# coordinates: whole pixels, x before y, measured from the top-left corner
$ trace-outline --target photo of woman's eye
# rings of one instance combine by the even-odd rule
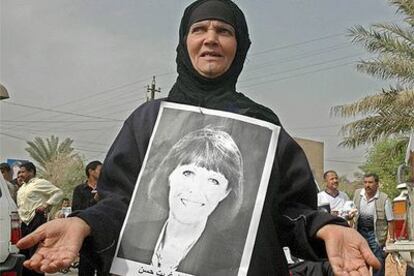
[[[194,173],[194,172],[187,170],[185,171],[183,171],[183,175],[188,177],[193,175]]]

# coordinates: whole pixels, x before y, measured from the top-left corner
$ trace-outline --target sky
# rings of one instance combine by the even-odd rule
[[[11,98],[0,102],[0,161],[8,159],[31,159],[25,150],[26,142],[37,136],[45,138],[55,135],[62,140],[68,137],[74,140],[74,149],[83,155],[86,161],[103,160],[110,146],[128,115],[146,99],[146,87],[156,75],[156,86],[162,89],[155,97],[166,97],[176,78],[175,67],[175,50],[178,40],[178,27],[184,8],[192,1],[172,0],[153,0],[149,1],[127,0],[118,1],[112,0],[0,0],[0,83],[7,88]],[[287,1],[263,0],[236,0],[247,18],[252,44],[236,89],[254,100],[272,109],[279,117],[283,125],[292,136],[324,142],[324,167],[351,178],[366,158],[367,147],[352,149],[338,147],[342,137],[339,131],[342,125],[351,120],[331,116],[330,110],[333,106],[353,102],[363,97],[377,93],[389,83],[355,71],[358,60],[373,57],[359,45],[352,44],[347,30],[356,25],[368,26],[381,22],[401,23],[401,16],[384,0],[291,0]]]

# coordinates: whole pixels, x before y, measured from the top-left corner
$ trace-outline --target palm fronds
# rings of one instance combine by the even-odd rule
[[[414,127],[414,91],[413,87],[414,81],[414,0],[390,0],[391,5],[397,6],[397,12],[403,15],[408,26],[401,26],[389,23],[381,23],[373,24],[368,28],[358,25],[348,30],[353,43],[360,44],[369,52],[377,55],[371,59],[361,60],[357,65],[357,70],[380,79],[392,79],[397,80],[398,84],[397,88],[391,87],[375,95],[365,97],[353,103],[335,106],[331,110],[331,114],[345,118],[354,117],[356,120],[343,126],[341,132],[344,138],[340,145],[354,148],[363,144],[376,142],[381,139],[389,137],[408,134]]]

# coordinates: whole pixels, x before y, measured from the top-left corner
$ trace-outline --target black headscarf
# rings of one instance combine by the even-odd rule
[[[240,93],[236,93],[236,82],[242,70],[247,53],[251,43],[249,37],[247,24],[243,13],[236,4],[229,0],[198,0],[190,4],[185,10],[181,22],[179,32],[179,43],[177,47],[177,55],[176,59],[178,76],[176,82],[169,93],[168,100],[174,102],[233,112],[253,117],[271,122],[280,125],[279,121],[276,115],[269,109],[254,102]],[[226,72],[218,77],[214,78],[207,78],[199,74],[192,65],[187,49],[186,44],[187,35],[191,25],[196,22],[209,19],[213,19],[223,21],[233,26],[236,32],[237,46],[236,54],[232,64]]]

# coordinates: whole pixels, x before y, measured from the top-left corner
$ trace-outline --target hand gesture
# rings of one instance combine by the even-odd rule
[[[62,269],[70,266],[77,256],[84,240],[90,233],[90,227],[86,222],[79,218],[75,217],[63,219],[56,219],[42,225],[32,233],[19,241],[17,245],[20,249],[24,249],[32,247],[38,244],[38,248],[32,258],[24,262],[24,266],[28,268],[39,272],[54,273]]]
[[[369,275],[369,266],[379,269],[382,265],[371,251],[365,239],[354,229],[337,225],[326,225],[317,231],[316,236],[321,239],[324,240],[329,261],[336,276],[337,275]]]

